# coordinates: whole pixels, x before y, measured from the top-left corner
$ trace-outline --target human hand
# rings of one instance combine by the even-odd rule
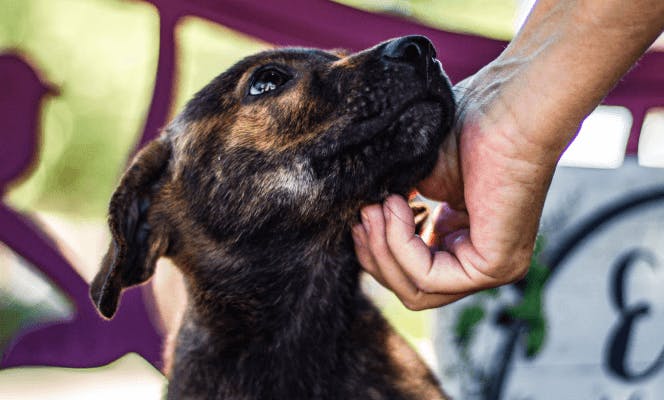
[[[382,205],[374,204],[361,209],[362,224],[352,228],[357,257],[364,268],[382,284],[393,291],[409,309],[418,310],[445,305],[477,291],[509,283],[521,278],[527,273],[546,192],[554,171],[559,152],[524,140],[498,86],[488,84],[485,77],[497,75],[481,73],[456,87],[460,111],[457,129],[442,146],[437,165],[431,175],[420,184],[418,189],[427,197],[446,201],[432,215],[433,223],[429,232],[420,237],[416,235],[412,212],[405,199],[396,195],[388,197]]]
[[[413,217],[405,201],[397,196],[389,196],[383,205],[369,205],[362,210],[362,224],[353,228],[357,256],[364,268],[385,286],[393,290],[406,306],[416,310],[444,305],[477,291],[516,281],[527,273],[545,197],[559,156],[574,136],[582,121],[661,33],[664,26],[664,1],[646,0],[639,2],[621,2],[562,0],[539,0],[516,37],[499,57],[476,74],[455,87],[458,110],[456,130],[446,138],[433,171],[418,187],[421,193],[430,198],[447,202],[434,216],[433,252],[415,232]]]

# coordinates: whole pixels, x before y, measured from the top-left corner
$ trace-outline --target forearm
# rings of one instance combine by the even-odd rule
[[[664,29],[664,0],[637,0],[629,1],[607,0],[541,0],[536,5],[523,28],[502,55],[481,72],[478,84],[482,84],[482,75],[493,85],[491,110],[499,115],[510,115],[514,126],[510,127],[527,146],[539,156],[550,155],[553,163],[577,131],[578,126]]]

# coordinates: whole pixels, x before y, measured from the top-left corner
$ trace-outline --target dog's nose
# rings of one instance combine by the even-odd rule
[[[423,36],[417,35],[411,35],[392,40],[387,44],[383,50],[383,57],[388,60],[398,62],[409,63],[418,67],[425,68],[437,56],[433,45],[429,39]]]

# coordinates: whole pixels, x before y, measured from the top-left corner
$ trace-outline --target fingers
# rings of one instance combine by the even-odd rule
[[[507,283],[481,272],[491,270],[473,245],[468,228],[468,217],[466,213],[456,211],[444,205],[434,214],[436,218],[434,225],[442,251],[432,252],[425,242],[415,234],[415,225],[412,212],[405,199],[399,196],[389,196],[383,206],[371,205],[362,210],[362,224],[352,228],[357,257],[362,266],[384,286],[392,290],[409,309],[417,310],[445,305],[477,291]]]
[[[474,265],[478,264],[482,261],[477,255],[471,243],[468,230],[455,231],[447,234],[444,238],[444,243],[447,251],[438,251],[432,255],[428,247],[422,239],[415,235],[412,213],[404,199],[398,196],[391,196],[385,201],[384,210],[387,223],[386,228],[386,238],[390,254],[400,267],[402,272],[416,289],[429,293],[457,294],[476,291],[492,284],[482,273],[475,273]],[[464,221],[463,216],[454,214],[456,220],[451,220],[445,227],[452,227]]]
[[[366,271],[384,287],[388,287],[383,278],[381,272],[378,267],[368,246],[368,235],[362,224],[358,224],[352,228],[352,236],[353,236],[355,252],[359,262]]]
[[[399,298],[406,299],[414,298],[417,294],[418,290],[410,281],[403,272],[400,265],[393,256],[387,242],[383,209],[380,205],[372,205],[362,209],[362,222],[364,227],[368,234],[368,247],[375,263],[385,284],[396,293]]]
[[[414,271],[409,268],[405,269],[405,272],[412,276],[417,275],[426,276],[431,265],[432,261],[432,255],[428,247],[422,239],[415,234],[415,226],[412,211],[404,199],[399,196],[390,196],[386,200],[383,206],[383,213],[385,217],[386,224],[385,231],[386,244],[395,262],[402,266],[411,266],[418,269]]]
[[[419,289],[412,281],[406,273],[399,260],[395,258],[388,242],[388,233],[387,226],[395,227],[389,231],[401,239],[412,238],[408,243],[417,250],[412,254],[416,262],[431,260],[431,255],[427,246],[421,239],[414,234],[415,228],[412,211],[405,200],[397,196],[394,205],[387,201],[384,207],[377,205],[369,206],[362,210],[362,218],[363,224],[353,227],[353,235],[356,253],[359,261],[365,269],[369,273],[382,285],[392,290],[409,309],[416,310],[437,307],[457,300],[467,294],[456,294],[428,293]],[[396,217],[385,209],[391,206],[397,207]]]

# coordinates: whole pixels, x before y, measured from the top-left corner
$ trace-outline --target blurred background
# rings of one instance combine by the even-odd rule
[[[122,305],[139,309],[125,321],[142,321],[138,326],[121,321],[111,325],[95,320],[83,290],[96,271],[109,239],[106,224],[107,204],[119,176],[134,149],[165,123],[157,115],[173,116],[194,92],[241,57],[278,44],[308,44],[269,32],[270,21],[240,14],[242,2],[191,1],[195,6],[177,8],[187,1],[73,0],[0,0],[0,167],[0,354],[4,356],[0,377],[0,398],[160,398],[165,381],[158,369],[159,343],[142,347],[142,342],[156,342],[163,328],[148,290],[139,291]],[[664,340],[664,302],[656,267],[662,259],[663,202],[653,201],[664,185],[664,108],[664,78],[651,65],[664,68],[657,46],[639,73],[585,121],[580,134],[562,158],[543,221],[541,238],[529,277],[519,286],[486,292],[439,311],[409,312],[393,296],[368,279],[366,285],[393,324],[441,375],[444,383],[461,399],[543,399],[547,398],[652,399],[664,391]],[[457,32],[443,40],[488,39],[460,54],[438,47],[443,64],[461,65],[450,74],[457,81],[492,59],[519,28],[533,2],[528,0],[342,0],[343,5],[380,17],[387,29],[369,33],[373,22],[344,28],[343,36],[330,27],[322,46],[352,48],[400,35],[405,28],[415,33]],[[635,262],[637,274],[613,276],[611,270]],[[548,381],[558,388],[563,381],[571,385],[569,396],[544,389]],[[46,342],[63,351],[41,357]],[[145,335],[126,332],[126,326],[144,327]],[[620,276],[627,280],[629,295],[621,292]],[[561,292],[568,301],[563,309],[555,296]],[[630,327],[620,322],[625,315],[635,321]],[[347,12],[345,7],[329,7],[330,13]],[[219,22],[234,19],[234,30]],[[631,258],[626,256],[635,248],[644,250]],[[622,303],[611,300],[618,289]],[[69,349],[81,341],[88,347]],[[552,278],[554,267],[564,272]],[[318,19],[316,25],[331,23]]]

